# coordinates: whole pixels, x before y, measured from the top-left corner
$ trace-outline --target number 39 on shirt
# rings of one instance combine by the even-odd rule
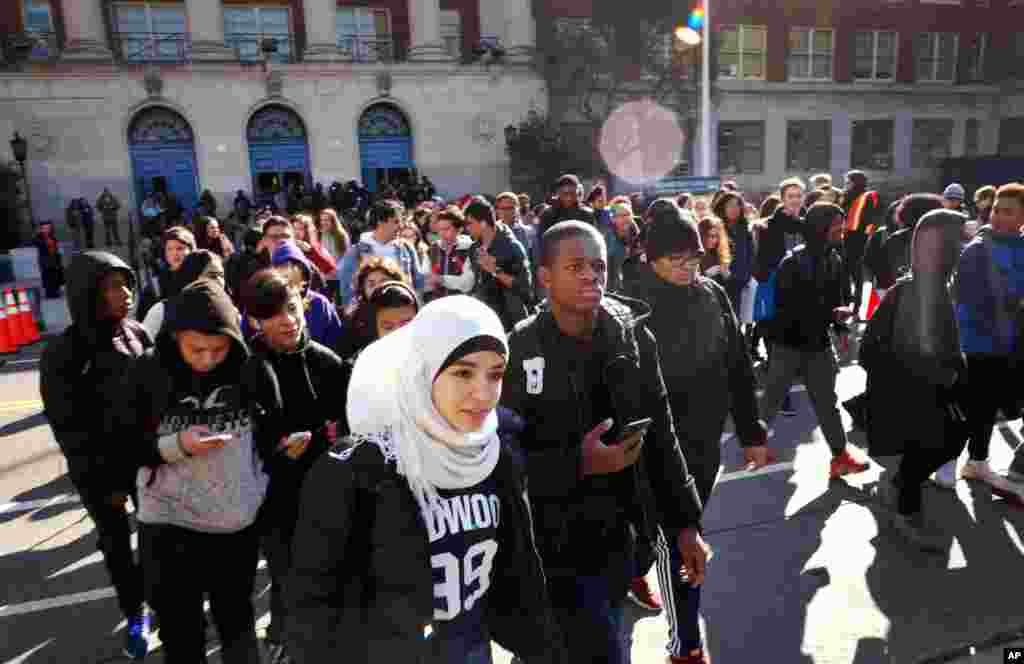
[[[497,543],[492,538],[477,543],[471,546],[461,561],[451,553],[442,553],[431,557],[432,568],[443,570],[443,581],[434,585],[434,597],[443,601],[443,609],[435,606],[434,619],[448,621],[455,619],[462,611],[471,611],[476,603],[486,592],[489,587],[493,560],[498,548]],[[475,583],[476,589],[470,590]]]

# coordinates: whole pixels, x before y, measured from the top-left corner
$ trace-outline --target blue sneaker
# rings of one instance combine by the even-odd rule
[[[124,654],[130,658],[139,660],[144,659],[148,651],[150,631],[149,630],[149,618],[144,614],[135,617],[129,618],[125,637]]]

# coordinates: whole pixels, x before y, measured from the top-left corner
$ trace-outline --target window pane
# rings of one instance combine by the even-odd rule
[[[964,146],[965,156],[975,156],[979,154],[980,124],[978,120],[970,117],[966,122],[965,127],[965,137]]]
[[[24,13],[26,30],[30,32],[48,32],[52,31],[52,27],[49,2],[37,0],[27,0],[25,3],[25,11]]]
[[[826,170],[830,168],[831,132],[831,122],[827,120],[819,121],[792,121],[788,123],[787,132],[787,169],[791,171]]]
[[[809,31],[804,29],[792,29],[789,33],[788,46],[790,53],[797,52],[806,52],[808,48],[809,36]]]
[[[939,59],[937,75],[937,80],[953,80],[955,76],[955,72],[957,51],[957,36],[952,33],[941,33],[939,40]]]
[[[243,34],[257,32],[257,18],[255,10],[251,8],[227,7],[224,10],[225,34]]]
[[[355,33],[355,20],[354,11],[349,8],[338,8],[336,15],[336,30],[339,35],[351,35]]]
[[[870,59],[874,57],[874,34],[870,32],[856,32],[854,41],[855,55],[857,59]]]
[[[1015,117],[1011,118],[1004,118],[1000,121],[999,136],[999,154],[1003,156],[1024,156],[1024,117]]]
[[[186,17],[184,7],[163,7],[151,5],[150,10],[153,26],[153,32],[160,33],[185,34],[186,30]]]
[[[765,28],[757,26],[743,26],[743,33],[742,46],[744,51],[762,51],[765,47]]]
[[[831,52],[832,48],[832,40],[833,34],[831,30],[816,30],[814,33],[813,46],[815,53]]]
[[[892,166],[893,132],[893,120],[874,120],[872,121],[855,121],[852,126],[852,136],[851,167],[856,168],[879,170],[890,170]]]
[[[736,28],[724,28],[720,33],[720,47],[722,51],[738,51],[739,47],[738,38]]]
[[[788,77],[796,79],[809,77],[809,66],[810,58],[806,55],[790,55],[787,60]]]
[[[260,8],[261,30],[264,34],[282,35],[286,35],[290,32],[289,25],[289,16],[287,8]]]
[[[880,52],[876,62],[876,78],[880,80],[890,80],[894,78],[896,62],[895,53],[883,56]]]
[[[882,31],[877,33],[877,50],[879,57],[883,56],[894,57],[896,50],[896,33],[891,31]]]
[[[368,36],[375,36],[376,32],[374,18],[374,14],[366,10],[357,10],[356,17],[356,30],[359,35]]]
[[[831,55],[815,55],[813,59],[813,66],[812,77],[820,79],[832,79],[832,59]]]
[[[131,32],[148,32],[147,20],[145,7],[141,6],[119,6],[116,11],[117,19],[117,31],[122,33]]]
[[[389,34],[390,30],[388,23],[388,12],[381,10],[374,10],[374,30],[371,34],[382,36]]]
[[[764,58],[760,52],[755,54],[743,54],[743,78],[749,78],[759,79],[764,77]]]
[[[953,120],[933,119],[922,119],[913,121],[911,156],[911,166],[915,168],[934,167],[950,155],[953,126]]]
[[[764,151],[764,122],[739,122],[737,123],[721,123],[719,127],[719,170],[723,173],[757,173],[763,171]]]
[[[719,69],[718,76],[725,78],[734,78],[738,76],[739,70],[739,59],[737,54],[733,53],[722,53],[719,57]]]

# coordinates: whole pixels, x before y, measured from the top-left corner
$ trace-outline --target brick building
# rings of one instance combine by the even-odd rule
[[[937,162],[946,156],[1024,155],[1024,3],[1020,0],[794,0],[763,2],[749,0],[713,0],[711,7],[713,100],[713,170],[738,181],[744,191],[767,192],[787,175],[827,171],[840,178],[850,168],[865,169],[876,186],[893,192],[938,186]],[[598,0],[546,0],[547,18],[538,13],[538,26],[584,22]],[[553,89],[550,103],[570,124],[583,121]],[[682,124],[699,140],[698,103]],[[690,140],[690,163],[699,164],[699,146]],[[691,6],[682,5],[678,22],[683,23]]]

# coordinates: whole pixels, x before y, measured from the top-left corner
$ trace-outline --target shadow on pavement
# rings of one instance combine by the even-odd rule
[[[33,428],[47,424],[47,420],[43,412],[39,412],[11,422],[0,427],[0,437],[4,437],[13,436]]]
[[[75,494],[75,489],[68,475],[65,474],[48,482],[16,495],[9,500],[13,502],[29,502],[54,499],[67,494]],[[72,501],[63,502],[32,511],[30,521],[40,521],[54,517],[69,511],[80,509],[82,505],[77,499]],[[0,525],[24,516],[28,510],[0,513]]]
[[[1024,532],[1024,513],[992,495],[987,485],[971,482],[966,491],[956,492],[934,488],[925,489],[923,512],[930,528],[941,535],[949,546],[948,553],[940,555],[922,553],[909,547],[896,533],[883,529],[873,541],[877,554],[866,574],[867,587],[878,607],[889,619],[890,625],[884,657],[869,661],[911,663],[928,661],[961,647],[986,640],[993,634],[1021,627],[1019,595],[1013,588],[1024,557],[1008,531],[1013,528],[1018,539]],[[895,471],[895,462],[886,464],[890,471]],[[864,649],[876,650],[874,644],[865,644]]]

